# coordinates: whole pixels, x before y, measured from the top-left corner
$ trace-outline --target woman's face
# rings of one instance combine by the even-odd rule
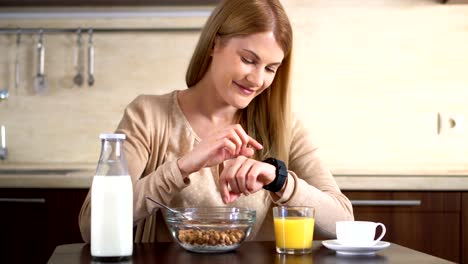
[[[271,85],[274,79],[276,73],[284,57],[284,53],[276,41],[272,32],[264,32],[240,37],[236,37],[225,40],[218,37],[216,38],[212,56],[212,60],[209,71],[209,77],[214,85],[217,92],[226,104],[230,105],[238,109],[243,109],[258,95]]]

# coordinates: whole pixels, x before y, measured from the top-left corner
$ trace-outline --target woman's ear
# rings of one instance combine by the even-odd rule
[[[213,52],[214,53],[216,48],[218,47],[219,43],[219,37],[220,36],[216,35],[210,50],[210,56],[213,56]]]
[[[216,35],[214,40],[210,51],[210,55],[213,56],[214,52],[218,49],[219,49],[219,48],[221,44],[221,37],[218,35]]]

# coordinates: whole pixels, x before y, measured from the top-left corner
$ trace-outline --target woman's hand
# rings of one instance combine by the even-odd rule
[[[184,177],[205,167],[211,167],[219,164],[229,159],[240,156],[250,157],[253,156],[255,150],[263,149],[263,146],[245,132],[241,125],[237,124],[215,133],[206,139],[201,141],[193,150],[182,157],[178,161],[179,167]]]
[[[239,157],[227,161],[219,179],[220,189],[222,198],[225,204],[235,201],[241,194],[248,195],[256,192],[263,188],[263,186],[272,182],[276,176],[276,169],[273,165],[248,158],[244,156],[237,156]]]

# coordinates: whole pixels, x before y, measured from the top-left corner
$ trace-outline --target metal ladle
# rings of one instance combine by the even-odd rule
[[[37,44],[38,66],[38,70],[37,74],[35,78],[35,87],[34,85],[37,94],[42,95],[48,94],[47,93],[48,88],[46,82],[44,69],[45,49],[43,39],[43,32],[42,28],[39,32],[38,44]]]
[[[193,220],[192,219],[186,216],[182,213],[163,204],[162,203],[155,200],[150,197],[145,195],[145,198],[151,201],[168,210],[172,212],[180,215],[184,218],[189,221]],[[196,229],[202,230],[199,227],[195,226],[193,227]]]
[[[15,81],[14,85],[16,94],[17,96],[17,90],[18,90],[20,74],[19,71],[19,52],[21,37],[21,30],[18,30],[16,36],[16,41],[15,60]],[[9,90],[8,88],[4,88],[0,90],[0,101],[6,100],[9,96]]]
[[[77,37],[75,50],[74,59],[75,64],[76,74],[73,79],[74,84],[81,87],[84,81],[83,73],[82,50],[82,40],[81,29],[80,27],[77,31]]]
[[[88,45],[88,86],[93,86],[94,82],[95,82],[94,75],[94,54],[93,35],[93,29],[89,29],[88,32],[89,36]]]
[[[20,84],[20,66],[19,59],[20,53],[21,35],[21,31],[20,28],[17,32],[16,37],[16,41],[15,60],[15,87],[15,94],[18,95],[18,91]]]

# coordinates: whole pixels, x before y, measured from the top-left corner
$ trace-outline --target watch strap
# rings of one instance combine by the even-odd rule
[[[288,176],[288,174],[286,166],[284,162],[280,160],[273,158],[268,158],[263,161],[264,162],[273,165],[276,169],[276,174],[275,178],[272,182],[268,184],[263,186],[263,188],[267,190],[272,192],[276,192],[280,191],[283,187],[285,183]]]

